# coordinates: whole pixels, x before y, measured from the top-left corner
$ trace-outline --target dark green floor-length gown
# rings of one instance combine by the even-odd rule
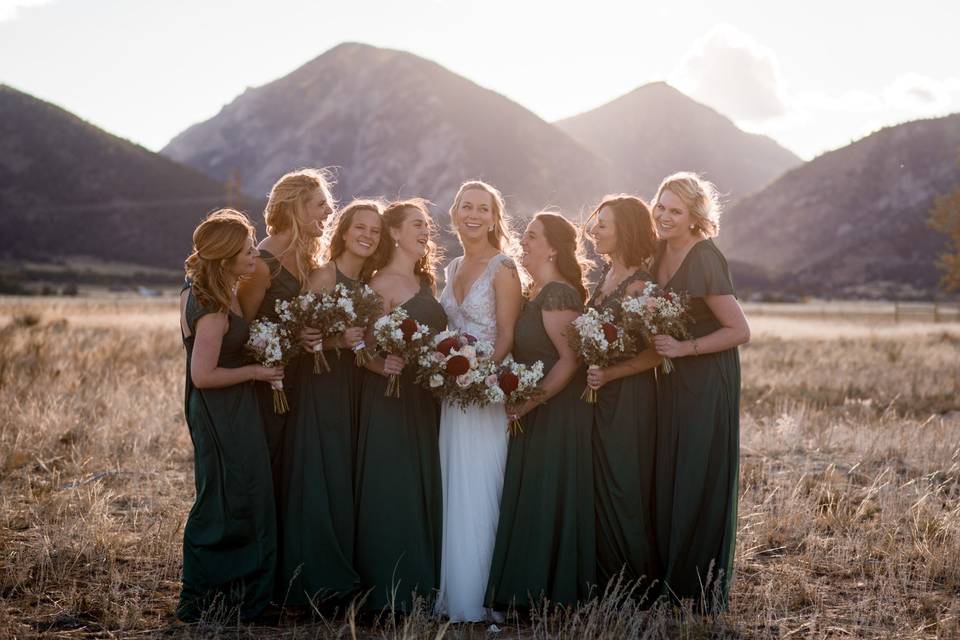
[[[499,522],[487,590],[486,605],[503,611],[511,606],[525,610],[545,597],[554,603],[570,605],[589,597],[596,582],[596,553],[591,443],[592,409],[580,396],[585,385],[585,369],[581,369],[563,390],[522,417],[522,433],[511,437],[507,456]],[[527,303],[516,323],[513,355],[518,362],[526,364],[543,361],[545,376],[557,361],[559,356],[543,325],[542,310],[582,310],[582,302],[577,292],[567,283],[554,282],[546,284],[537,297]]]
[[[658,373],[658,417],[656,491],[656,515],[658,544],[664,567],[664,593],[673,598],[693,598],[703,609],[716,610],[725,608],[732,574],[737,519],[739,428],[740,366],[738,348],[732,348],[722,352],[674,359],[671,374]],[[725,259],[712,240],[703,240],[692,247],[680,267],[667,284],[666,289],[690,295],[692,322],[689,328],[693,337],[702,337],[716,331],[721,326],[702,298],[708,295],[733,295],[734,290]]]
[[[190,374],[190,363],[197,321],[212,311],[200,306],[191,291],[186,304],[186,320],[192,336],[183,338],[187,353],[185,396],[185,413],[194,449],[196,499],[185,524],[183,550],[183,584],[177,611],[178,618],[189,621],[199,619],[203,614],[222,619],[236,619],[237,609],[242,619],[252,619],[259,615],[269,602],[273,589],[276,559],[276,522],[268,446],[262,428],[257,394],[252,382],[214,389],[199,389],[193,386]],[[229,369],[250,363],[243,350],[248,336],[248,325],[240,315],[229,313],[229,330],[223,338],[218,365]]]
[[[281,501],[278,505],[281,541],[278,564],[277,601],[300,606],[307,604],[309,598],[316,606],[342,604],[360,588],[359,577],[353,567],[354,525],[354,436],[356,427],[359,378],[354,355],[350,350],[330,351],[325,354],[331,370],[315,373],[309,355],[298,378],[289,418],[286,425],[282,459]],[[357,283],[337,271],[337,282],[354,287]]]
[[[633,583],[638,582],[635,594],[650,601],[658,595],[651,587],[661,578],[654,525],[654,481],[656,446],[657,389],[654,370],[650,370],[612,381],[599,389],[597,402],[594,406],[593,454],[596,509],[598,580],[601,589],[622,570],[624,580]],[[623,280],[608,296],[598,301],[601,283],[594,292],[589,304],[595,308],[612,312],[616,325],[622,316],[621,303],[629,286],[635,281],[649,281],[653,278],[642,269]]]
[[[273,409],[273,390],[268,382],[257,382],[256,387],[260,402],[263,424],[269,447],[278,504],[282,503],[284,499],[280,492],[282,481],[282,454],[285,427],[290,413],[278,414]],[[265,318],[275,322],[279,319],[274,307],[277,300],[290,300],[300,294],[301,286],[296,277],[284,267],[274,255],[266,250],[260,248],[259,253],[271,272],[271,282],[256,314],[256,318]],[[283,385],[289,406],[293,407],[295,403],[299,376],[305,356],[297,355],[285,366]]]
[[[366,370],[361,394],[355,491],[357,521],[356,528],[355,563],[364,590],[370,590],[364,607],[374,611],[392,607],[396,612],[410,611],[413,591],[430,601],[439,587],[442,538],[442,484],[438,443],[440,408],[432,394],[415,383],[412,365],[407,365],[400,377],[400,398],[385,397],[388,378]],[[446,314],[425,284],[415,296],[402,305],[409,316],[438,332],[446,327]]]

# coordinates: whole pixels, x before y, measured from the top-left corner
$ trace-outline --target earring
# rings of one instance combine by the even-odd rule
[[[492,233],[494,230],[494,226],[490,226],[488,229],[488,232]]]
[[[690,225],[689,228],[692,231],[697,229],[697,226],[695,225]]]
[[[397,239],[395,242],[395,248],[398,248],[399,246],[399,242]]]
[[[549,261],[553,262],[555,260],[555,256],[551,255],[549,258]]]

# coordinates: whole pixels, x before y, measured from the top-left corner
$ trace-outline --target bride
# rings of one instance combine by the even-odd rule
[[[463,410],[452,404],[443,403],[439,437],[443,493],[443,519],[441,581],[436,607],[437,613],[446,615],[453,621],[479,621],[489,617],[483,604],[497,528],[508,441],[506,416],[503,404]],[[450,211],[452,223],[463,249],[463,255],[452,260],[445,270],[446,282],[440,300],[447,315],[450,329],[467,333],[494,344],[494,358],[500,362],[512,349],[514,326],[521,308],[521,287],[515,264],[503,251],[513,242],[505,219],[503,198],[497,189],[481,181],[468,181],[461,186]]]

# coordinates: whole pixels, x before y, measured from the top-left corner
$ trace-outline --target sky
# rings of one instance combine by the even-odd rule
[[[742,129],[768,135],[806,160],[847,144],[887,125],[960,111],[960,3],[956,0],[808,0],[788,3],[727,0],[544,2],[537,0],[339,0],[335,2],[224,0],[0,0],[0,82],[54,103],[111,132],[157,151],[185,128],[211,117],[246,89],[280,78],[341,42],[349,41],[411,51],[518,102],[549,122],[588,111],[649,82],[663,80],[732,119]]]

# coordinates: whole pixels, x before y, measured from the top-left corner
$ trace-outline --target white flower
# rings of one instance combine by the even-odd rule
[[[438,374],[431,375],[429,380],[429,384],[431,388],[437,388],[443,385],[443,379],[442,375]]]

